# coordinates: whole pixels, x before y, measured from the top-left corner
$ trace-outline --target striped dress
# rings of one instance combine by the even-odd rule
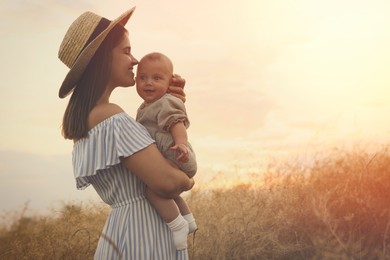
[[[144,196],[145,185],[140,179],[125,168],[120,162],[120,158],[130,156],[136,152],[154,143],[146,129],[123,111],[106,119],[90,130],[87,138],[82,139],[75,143],[72,156],[74,172],[78,189],[83,189],[91,184],[104,202],[112,207],[102,232],[95,255],[95,259],[131,259],[188,260],[188,250],[177,251],[173,244],[171,231],[155,210]]]

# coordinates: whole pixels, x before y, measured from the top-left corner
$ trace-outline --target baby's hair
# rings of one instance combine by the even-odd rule
[[[165,61],[167,65],[168,65],[171,72],[173,73],[173,64],[171,60],[165,55],[161,53],[157,52],[153,52],[146,55],[142,58],[140,62],[145,59],[153,61]]]

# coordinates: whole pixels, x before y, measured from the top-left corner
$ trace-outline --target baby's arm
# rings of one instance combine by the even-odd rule
[[[179,156],[177,158],[178,161],[183,162],[187,162],[188,160],[189,155],[188,150],[188,140],[187,131],[185,126],[184,123],[179,121],[171,126],[169,130],[173,138],[175,145],[170,148],[171,150],[175,150],[179,152]]]

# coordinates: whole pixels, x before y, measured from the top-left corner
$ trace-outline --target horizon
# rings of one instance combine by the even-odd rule
[[[127,26],[134,55],[138,58],[151,51],[161,51],[171,58],[177,73],[186,78],[187,110],[191,123],[188,136],[198,158],[199,173],[194,179],[199,183],[206,182],[219,173],[226,173],[232,181],[238,176],[244,179],[254,172],[262,172],[268,164],[275,161],[294,160],[309,166],[313,156],[336,149],[353,149],[357,146],[369,150],[388,145],[390,130],[390,104],[388,68],[390,68],[390,33],[390,3],[384,0],[362,1],[343,0],[317,1],[304,0],[292,1],[251,0],[240,6],[232,1],[215,0],[202,3],[173,0],[169,5],[155,0],[146,2],[117,0],[115,5],[102,0],[62,1],[35,0],[22,2],[4,1],[0,3],[0,12],[5,21],[0,27],[0,54],[3,60],[1,70],[2,76],[0,106],[4,113],[0,130],[0,173],[3,178],[0,187],[0,212],[18,209],[28,200],[32,209],[44,209],[62,201],[72,200],[83,201],[97,197],[92,187],[84,191],[76,190],[71,167],[72,142],[63,140],[60,129],[62,116],[68,99],[60,100],[57,95],[59,86],[67,72],[67,68],[57,59],[57,52],[62,38],[72,21],[84,11],[91,10],[112,20],[133,5],[137,7]],[[141,101],[134,88],[116,89],[111,98],[133,117]]]

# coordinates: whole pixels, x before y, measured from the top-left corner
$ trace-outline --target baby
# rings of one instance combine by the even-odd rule
[[[156,142],[157,147],[168,161],[184,172],[191,178],[195,175],[197,168],[196,157],[188,140],[187,129],[190,125],[184,104],[181,100],[167,93],[169,84],[173,75],[173,65],[170,59],[162,53],[150,53],[143,57],[138,64],[136,79],[136,88],[139,95],[144,101],[139,108],[137,112],[137,121],[144,125]],[[174,199],[169,199],[159,196],[147,187],[146,196],[162,218],[173,232],[173,240],[177,250],[182,250],[187,248],[187,235],[195,231],[197,227],[194,217],[184,199],[180,196]]]

